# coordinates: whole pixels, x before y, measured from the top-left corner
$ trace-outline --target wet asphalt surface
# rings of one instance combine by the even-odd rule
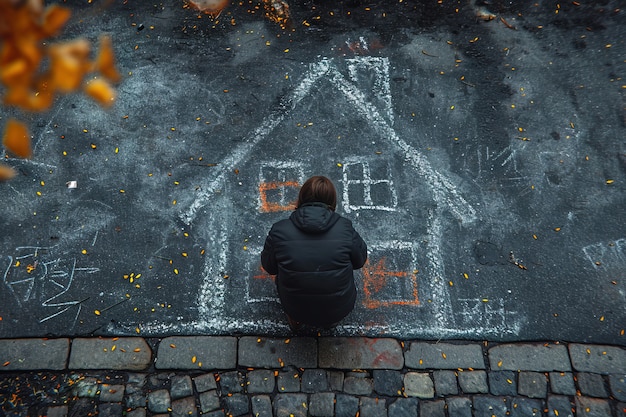
[[[2,108],[2,120],[16,115],[29,122],[36,146],[32,161],[7,160],[21,175],[0,187],[5,200],[0,211],[0,298],[0,337],[89,335],[250,334],[287,334],[287,328],[270,279],[259,269],[258,254],[271,224],[286,215],[298,183],[315,173],[329,176],[338,185],[340,213],[351,219],[370,247],[370,263],[356,276],[360,295],[356,309],[335,332],[340,335],[507,340],[560,340],[625,344],[626,303],[624,193],[626,158],[625,17],[619,1],[543,3],[441,1],[353,2],[303,2],[291,5],[292,27],[284,29],[265,18],[257,2],[234,3],[213,19],[173,2],[130,1],[95,4],[67,1],[75,14],[63,37],[112,35],[120,71],[125,75],[115,107],[107,112],[80,95],[60,96],[51,112],[33,115]]]

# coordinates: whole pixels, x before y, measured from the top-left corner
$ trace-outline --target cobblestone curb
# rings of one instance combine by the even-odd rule
[[[401,416],[587,416],[626,417],[626,349],[622,347],[576,344],[544,343],[495,344],[472,342],[448,342],[400,341],[388,338],[298,337],[288,339],[260,337],[200,336],[178,336],[149,341],[140,337],[0,340],[0,381],[1,415],[58,417],[97,415],[106,417],[183,416],[272,416],[276,417],[307,416]]]

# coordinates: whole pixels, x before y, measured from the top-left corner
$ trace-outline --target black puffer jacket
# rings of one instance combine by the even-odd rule
[[[275,223],[267,236],[261,258],[263,267],[270,275],[277,275],[276,280],[277,289],[283,308],[292,319],[307,324],[321,326],[333,324],[339,321],[352,311],[356,300],[356,288],[352,270],[361,268],[367,259],[367,248],[365,242],[354,229],[350,220],[342,217],[322,203],[306,203],[294,211],[289,218]]]

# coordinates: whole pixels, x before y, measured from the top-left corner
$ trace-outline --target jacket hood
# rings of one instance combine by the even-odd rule
[[[339,220],[340,216],[336,213],[328,208],[327,204],[321,203],[306,203],[297,209],[290,215],[290,219],[297,228],[307,233],[323,233],[329,229]]]

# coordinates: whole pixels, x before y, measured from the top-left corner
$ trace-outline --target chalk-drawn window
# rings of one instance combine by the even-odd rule
[[[303,180],[303,170],[300,164],[293,162],[272,162],[261,165],[259,176],[259,211],[265,213],[285,211],[289,211],[294,209],[300,187]]]
[[[413,244],[409,242],[392,241],[375,243],[371,245],[368,255],[368,261],[362,269],[363,280],[364,306],[369,309],[373,309],[386,306],[401,305],[419,306],[416,261]]]
[[[366,209],[389,211],[395,211],[397,207],[397,198],[395,188],[391,176],[391,171],[388,162],[378,161],[372,163],[365,161],[350,161],[343,164],[343,210],[348,213],[352,211]]]

